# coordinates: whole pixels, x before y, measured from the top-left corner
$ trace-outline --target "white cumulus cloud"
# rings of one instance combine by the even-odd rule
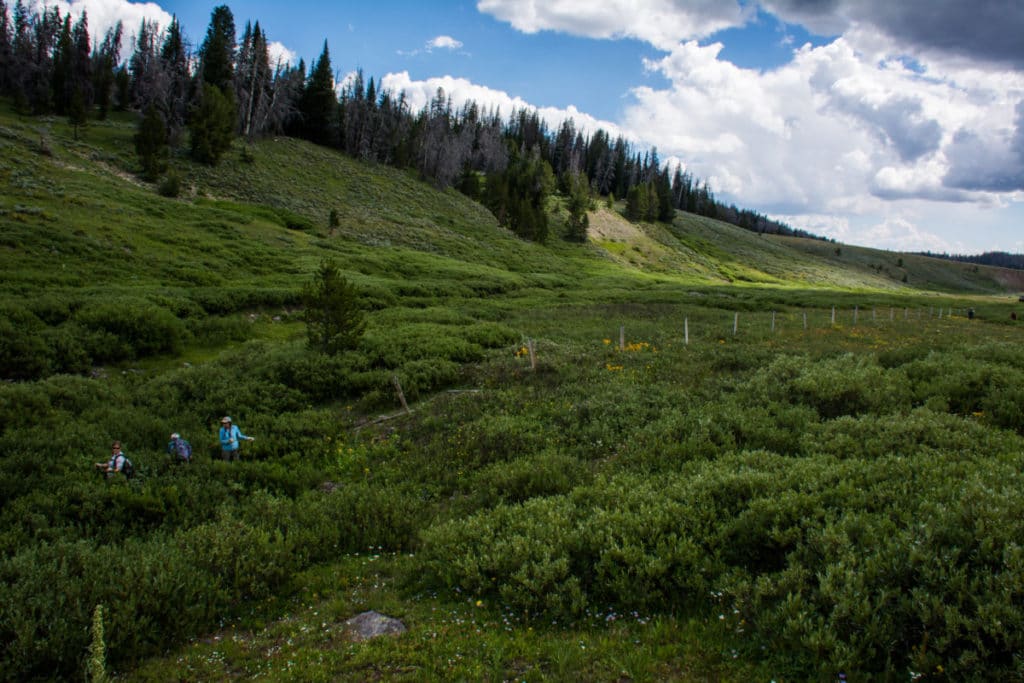
[[[708,36],[720,30],[741,25],[751,16],[752,6],[743,7],[730,0],[691,0],[684,2],[676,0],[604,0],[597,2],[590,0],[478,0],[477,9],[509,23],[518,30],[528,33],[549,30],[594,38],[635,38],[667,50],[682,40]]]
[[[73,0],[69,2],[59,0],[55,2],[46,1],[45,5],[49,7],[57,6],[62,15],[70,15],[77,18],[85,10],[89,29],[90,38],[93,43],[99,43],[108,30],[114,27],[118,21],[122,21],[123,31],[121,55],[123,59],[132,48],[132,42],[143,20],[155,21],[162,30],[168,27],[173,17],[158,4],[151,2],[136,3],[125,0]]]
[[[572,118],[577,130],[593,132],[600,128],[609,133],[613,138],[621,132],[619,127],[611,122],[600,120],[571,106],[566,108],[538,107],[516,96],[472,82],[466,79],[446,76],[413,81],[407,71],[385,74],[380,82],[382,89],[394,92],[404,91],[411,110],[417,111],[426,106],[436,95],[439,88],[443,90],[446,97],[450,97],[454,108],[458,109],[466,102],[474,100],[483,111],[495,110],[503,117],[507,118],[513,110],[524,109],[537,112],[550,128],[554,129],[563,121]]]
[[[441,49],[456,50],[462,47],[463,43],[447,35],[440,35],[427,42],[427,49]]]

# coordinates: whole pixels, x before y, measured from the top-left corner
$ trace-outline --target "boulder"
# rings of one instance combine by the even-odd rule
[[[399,635],[406,632],[406,626],[400,621],[374,611],[367,611],[349,619],[345,623],[347,633],[352,640],[359,642],[386,635]]]

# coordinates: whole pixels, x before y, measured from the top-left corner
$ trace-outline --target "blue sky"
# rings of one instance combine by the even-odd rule
[[[515,106],[536,107],[553,126],[570,115],[580,127],[620,133],[710,182],[718,197],[848,243],[891,249],[974,253],[993,250],[1024,252],[1024,2],[1017,0],[635,0],[475,0],[323,2],[228,1],[240,33],[247,20],[257,21],[282,55],[312,63],[327,40],[339,79],[357,68],[421,105],[440,86],[458,103],[469,98],[507,113]],[[180,0],[141,4],[120,0],[76,0],[59,3],[73,12],[86,8],[94,36],[118,17],[132,30],[143,15],[165,23],[176,14],[193,44],[201,42],[215,3]]]

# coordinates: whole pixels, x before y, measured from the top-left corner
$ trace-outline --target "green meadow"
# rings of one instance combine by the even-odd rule
[[[439,192],[413,175],[283,137],[236,145],[217,168],[194,165],[181,153],[170,160],[183,185],[177,198],[139,180],[131,116],[90,123],[77,140],[63,119],[19,117],[0,106],[0,386],[0,676],[5,680],[113,680],[834,681],[842,670],[850,680],[1018,680],[1024,677],[1024,325],[1024,275],[1018,272],[818,241],[762,235],[680,212],[671,224],[628,223],[616,207],[595,200],[587,243],[565,241],[569,213],[558,196],[548,206],[553,234],[545,245],[524,241],[499,226],[489,211],[453,190]],[[357,288],[368,326],[357,348],[330,357],[307,348],[300,291],[329,258]],[[403,621],[405,634],[359,642],[346,632],[345,620],[370,609]],[[251,437],[239,462],[220,462],[216,429],[226,413]],[[106,480],[93,469],[117,438],[137,468],[136,478]],[[164,451],[171,431],[192,441],[195,462],[177,466]]]

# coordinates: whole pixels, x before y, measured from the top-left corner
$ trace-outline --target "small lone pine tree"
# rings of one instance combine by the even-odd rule
[[[588,211],[591,203],[589,184],[585,175],[581,173],[572,173],[567,179],[566,183],[568,187],[567,207],[569,212],[569,227],[567,238],[572,241],[586,242],[589,223]]]
[[[365,319],[356,288],[345,278],[332,260],[322,262],[312,281],[303,288],[302,299],[305,308],[303,318],[307,325],[307,337],[309,347],[329,355],[334,355],[344,350],[355,348],[365,330]]]

